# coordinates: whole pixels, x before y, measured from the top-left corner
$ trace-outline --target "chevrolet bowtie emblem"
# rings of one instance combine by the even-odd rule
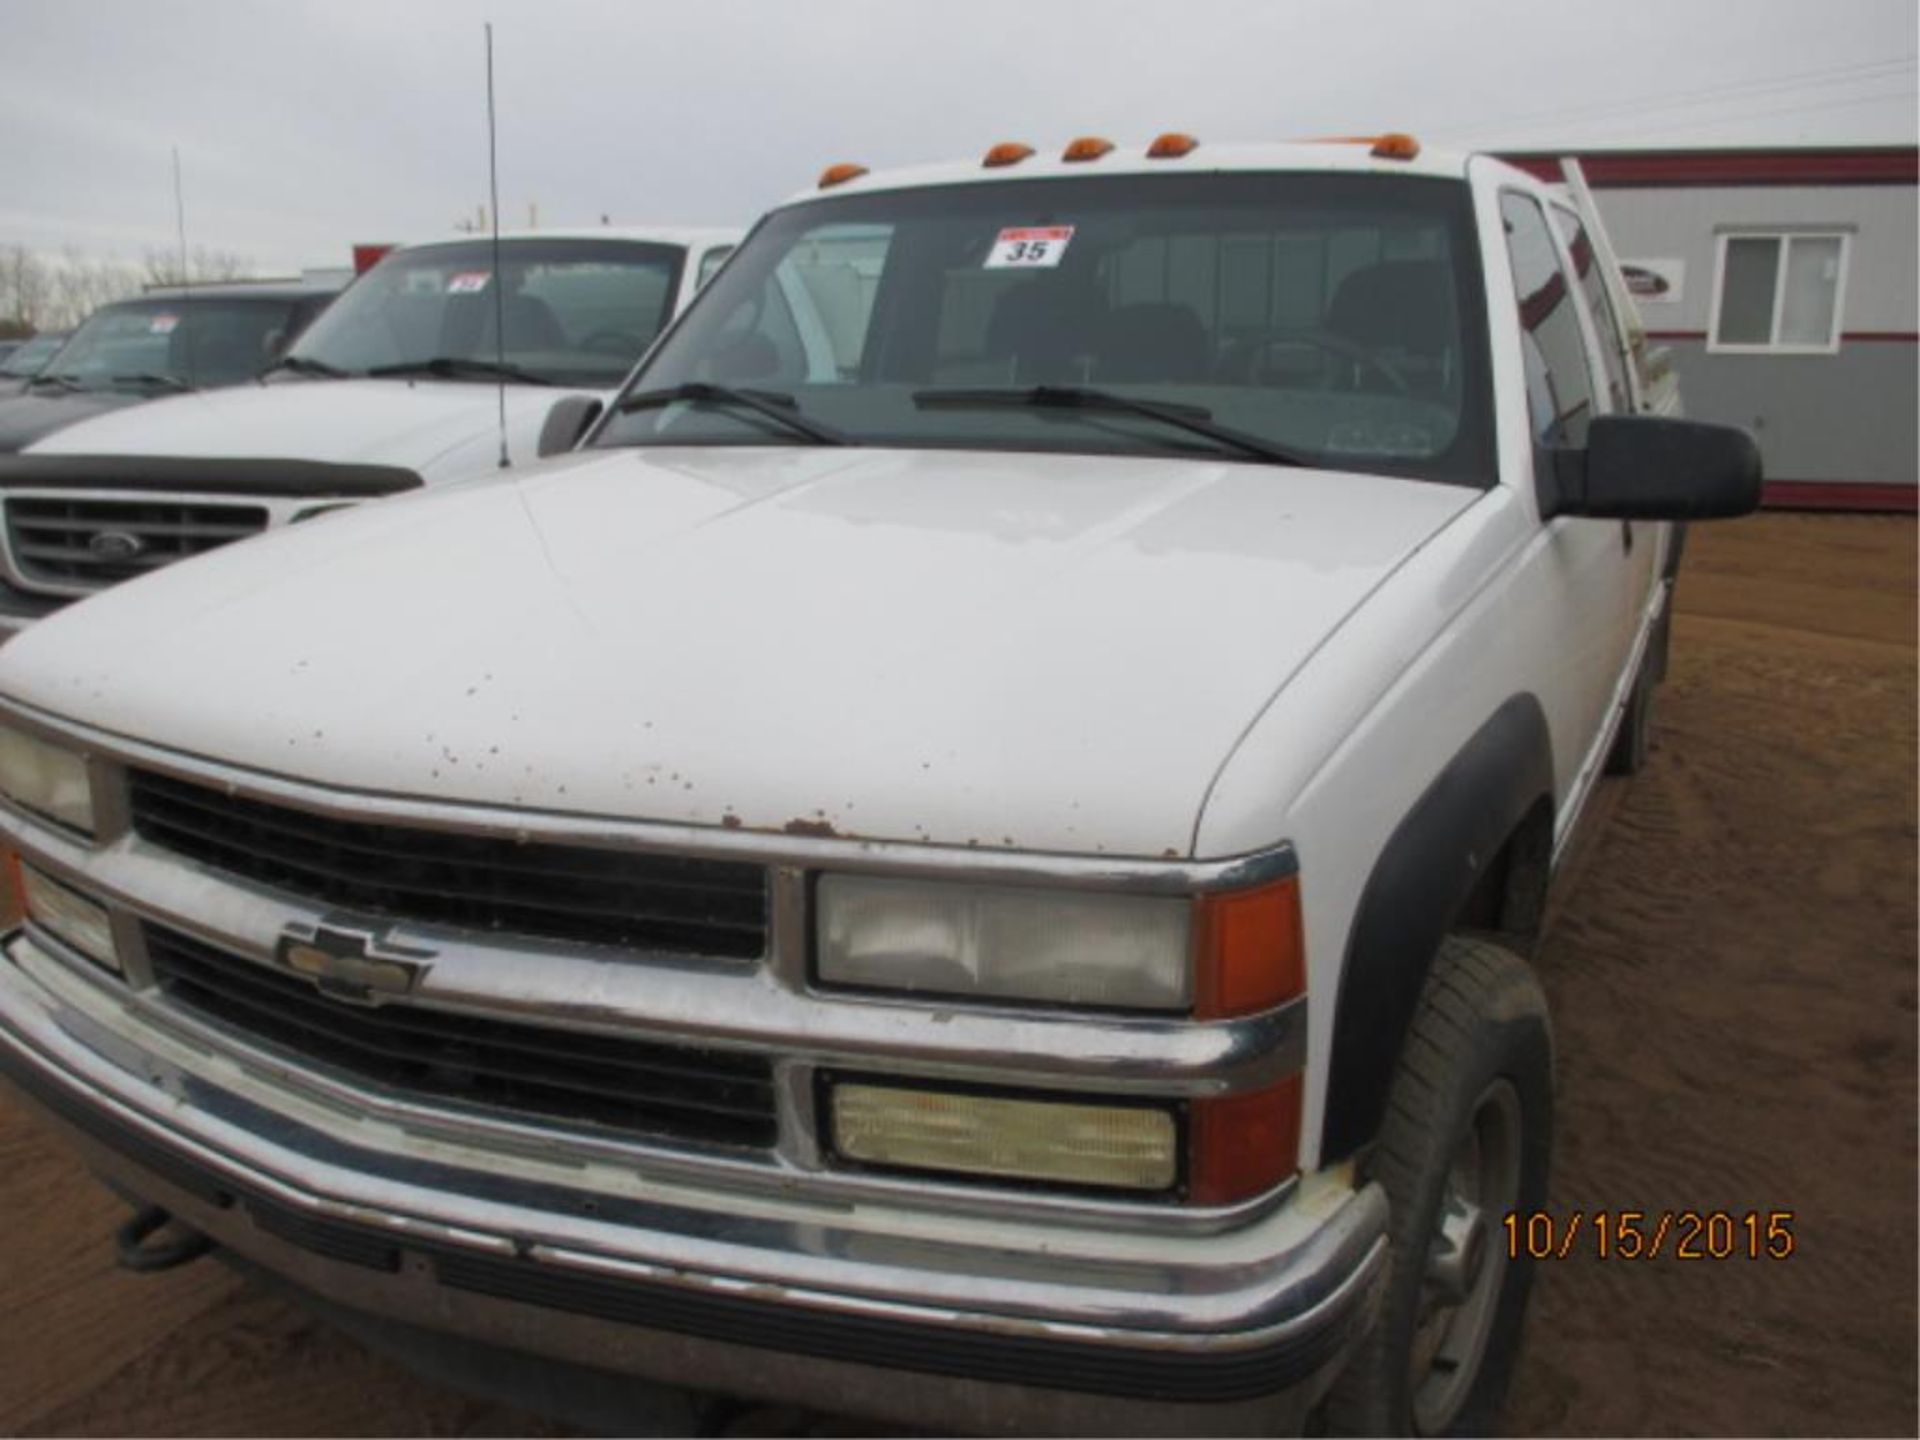
[[[388,945],[375,933],[323,925],[311,928],[301,927],[289,931],[280,941],[278,958],[284,967],[313,981],[323,993],[351,1003],[375,1005],[388,998],[412,993],[427,969],[432,953]]]

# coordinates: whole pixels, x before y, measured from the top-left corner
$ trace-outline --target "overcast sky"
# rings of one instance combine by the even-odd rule
[[[541,224],[746,222],[842,158],[883,165],[974,155],[1001,138],[1053,145],[1084,132],[1137,142],[1176,127],[1216,142],[1406,128],[1432,141],[1518,148],[1915,142],[1915,0],[1396,0],[1162,0],[1096,4],[1086,0],[699,0],[677,4],[543,0],[250,3],[186,0],[0,0],[0,242],[53,250],[67,243],[128,258],[174,239],[170,149],[181,152],[190,244],[242,252],[264,271],[345,263],[351,243],[440,236],[487,198],[482,22],[495,22],[503,217],[521,224],[536,201]]]

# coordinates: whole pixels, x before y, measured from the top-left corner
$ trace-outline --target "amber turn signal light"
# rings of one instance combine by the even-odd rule
[[[1157,137],[1146,150],[1147,158],[1155,159],[1182,158],[1198,147],[1199,141],[1193,136],[1177,132],[1166,132]]]
[[[1256,1013],[1303,994],[1307,985],[1298,878],[1288,876],[1251,889],[1202,895],[1194,901],[1193,927],[1195,971],[1194,1018],[1213,1019]]]
[[[818,188],[825,189],[847,182],[869,173],[867,167],[851,162],[844,162],[829,166],[820,174]]]
[[[1014,165],[1034,154],[1032,147],[1018,142],[1002,142],[991,147],[986,153],[983,159],[983,166],[987,168],[995,168]]]
[[[1266,1192],[1297,1172],[1301,1120],[1302,1078],[1297,1072],[1264,1089],[1237,1095],[1197,1099],[1190,1104],[1187,1201],[1191,1204],[1213,1206],[1232,1204]]]
[[[1062,154],[1062,160],[1068,162],[1083,162],[1096,160],[1111,152],[1114,147],[1112,142],[1100,137],[1078,137],[1068,144]]]
[[[25,914],[24,887],[20,858],[16,851],[0,848],[0,931],[11,931],[23,922]]]

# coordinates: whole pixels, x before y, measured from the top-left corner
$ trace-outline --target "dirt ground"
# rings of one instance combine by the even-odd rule
[[[1608,781],[1564,875],[1541,964],[1555,1013],[1562,1106],[1551,1201],[1555,1210],[1793,1210],[1798,1250],[1789,1260],[1598,1260],[1590,1249],[1543,1264],[1507,1425],[1512,1431],[1554,1434],[1915,1434],[1916,1426],[1915,524],[1908,519],[1774,515],[1694,532],[1680,590],[1671,676],[1659,699],[1652,764],[1635,781]],[[552,1432],[546,1422],[415,1379],[211,1263],[148,1278],[114,1270],[106,1239],[125,1211],[16,1111],[0,1100],[0,1383],[0,1432],[61,1434],[470,1435]],[[832,1419],[757,1412],[737,1420],[735,1431],[836,1433]]]

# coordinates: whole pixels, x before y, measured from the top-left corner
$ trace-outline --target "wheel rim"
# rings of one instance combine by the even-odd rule
[[[1426,1255],[1411,1350],[1410,1388],[1415,1432],[1429,1436],[1445,1432],[1457,1418],[1477,1378],[1485,1353],[1508,1263],[1505,1245],[1496,1242],[1503,1217],[1518,1201],[1522,1121],[1518,1092],[1509,1080],[1497,1079],[1477,1098],[1464,1136],[1452,1158]]]

